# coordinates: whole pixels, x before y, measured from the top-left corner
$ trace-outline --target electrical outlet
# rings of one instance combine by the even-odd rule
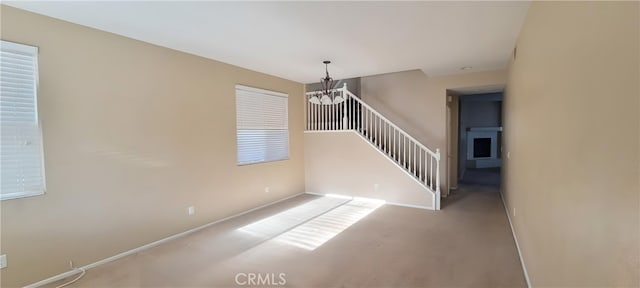
[[[269,187],[265,187],[264,192],[269,193],[270,192],[270,188]]]
[[[377,192],[379,189],[379,184],[374,184],[373,187],[375,192]]]
[[[516,209],[514,206],[513,211],[513,215],[515,218],[516,214]]]
[[[8,267],[7,266],[7,258],[6,254],[2,254],[4,255],[0,255],[0,269]]]
[[[187,211],[189,216],[193,215],[195,214],[195,210],[194,206],[192,206],[188,207]]]

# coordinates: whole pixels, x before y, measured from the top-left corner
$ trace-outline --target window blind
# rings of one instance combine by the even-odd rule
[[[288,159],[289,155],[288,107],[288,95],[281,93],[249,87],[236,85],[237,146],[237,164],[241,165],[273,161]]]
[[[0,161],[1,181],[0,200],[37,195],[44,193],[44,178],[42,152],[41,131],[38,123],[37,108],[37,81],[38,71],[37,60],[38,48],[6,41],[0,41]]]

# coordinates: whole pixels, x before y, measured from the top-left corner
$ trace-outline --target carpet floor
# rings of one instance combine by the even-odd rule
[[[499,186],[501,183],[501,168],[467,168],[464,173],[462,178],[459,182],[463,184],[474,185],[484,185]]]
[[[322,196],[302,195],[226,221],[173,241],[89,270],[83,278],[68,287],[340,287],[526,287],[515,244],[500,196],[495,187],[483,185],[463,185],[443,202],[443,210],[433,211],[356,201],[318,201]],[[305,214],[303,207],[315,207]]]

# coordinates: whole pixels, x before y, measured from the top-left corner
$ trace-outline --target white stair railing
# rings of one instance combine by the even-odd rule
[[[439,171],[440,153],[438,148],[433,152],[360,99],[350,92],[346,84],[341,88],[331,90],[328,96],[319,91],[315,91],[306,93],[306,131],[355,131],[429,190],[433,193],[434,209],[439,210],[440,206],[440,179]]]

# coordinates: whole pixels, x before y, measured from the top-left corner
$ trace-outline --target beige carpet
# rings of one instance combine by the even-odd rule
[[[298,224],[295,234],[284,237],[281,229],[278,235],[262,235],[246,233],[251,224],[316,199],[317,196],[303,195],[213,226],[180,239],[87,271],[86,276],[69,287],[264,287],[282,284],[287,287],[526,287],[514,242],[499,194],[490,186],[464,186],[444,203],[442,211],[431,211],[387,205],[376,207],[357,205],[335,207],[332,214],[316,220],[308,227]],[[305,243],[316,240],[313,235],[331,236],[347,226],[345,230],[317,246],[292,245],[290,240],[301,235],[309,236]],[[269,225],[275,225],[283,217],[273,217]],[[250,283],[250,275],[261,276]],[[348,226],[341,222],[349,218]]]

